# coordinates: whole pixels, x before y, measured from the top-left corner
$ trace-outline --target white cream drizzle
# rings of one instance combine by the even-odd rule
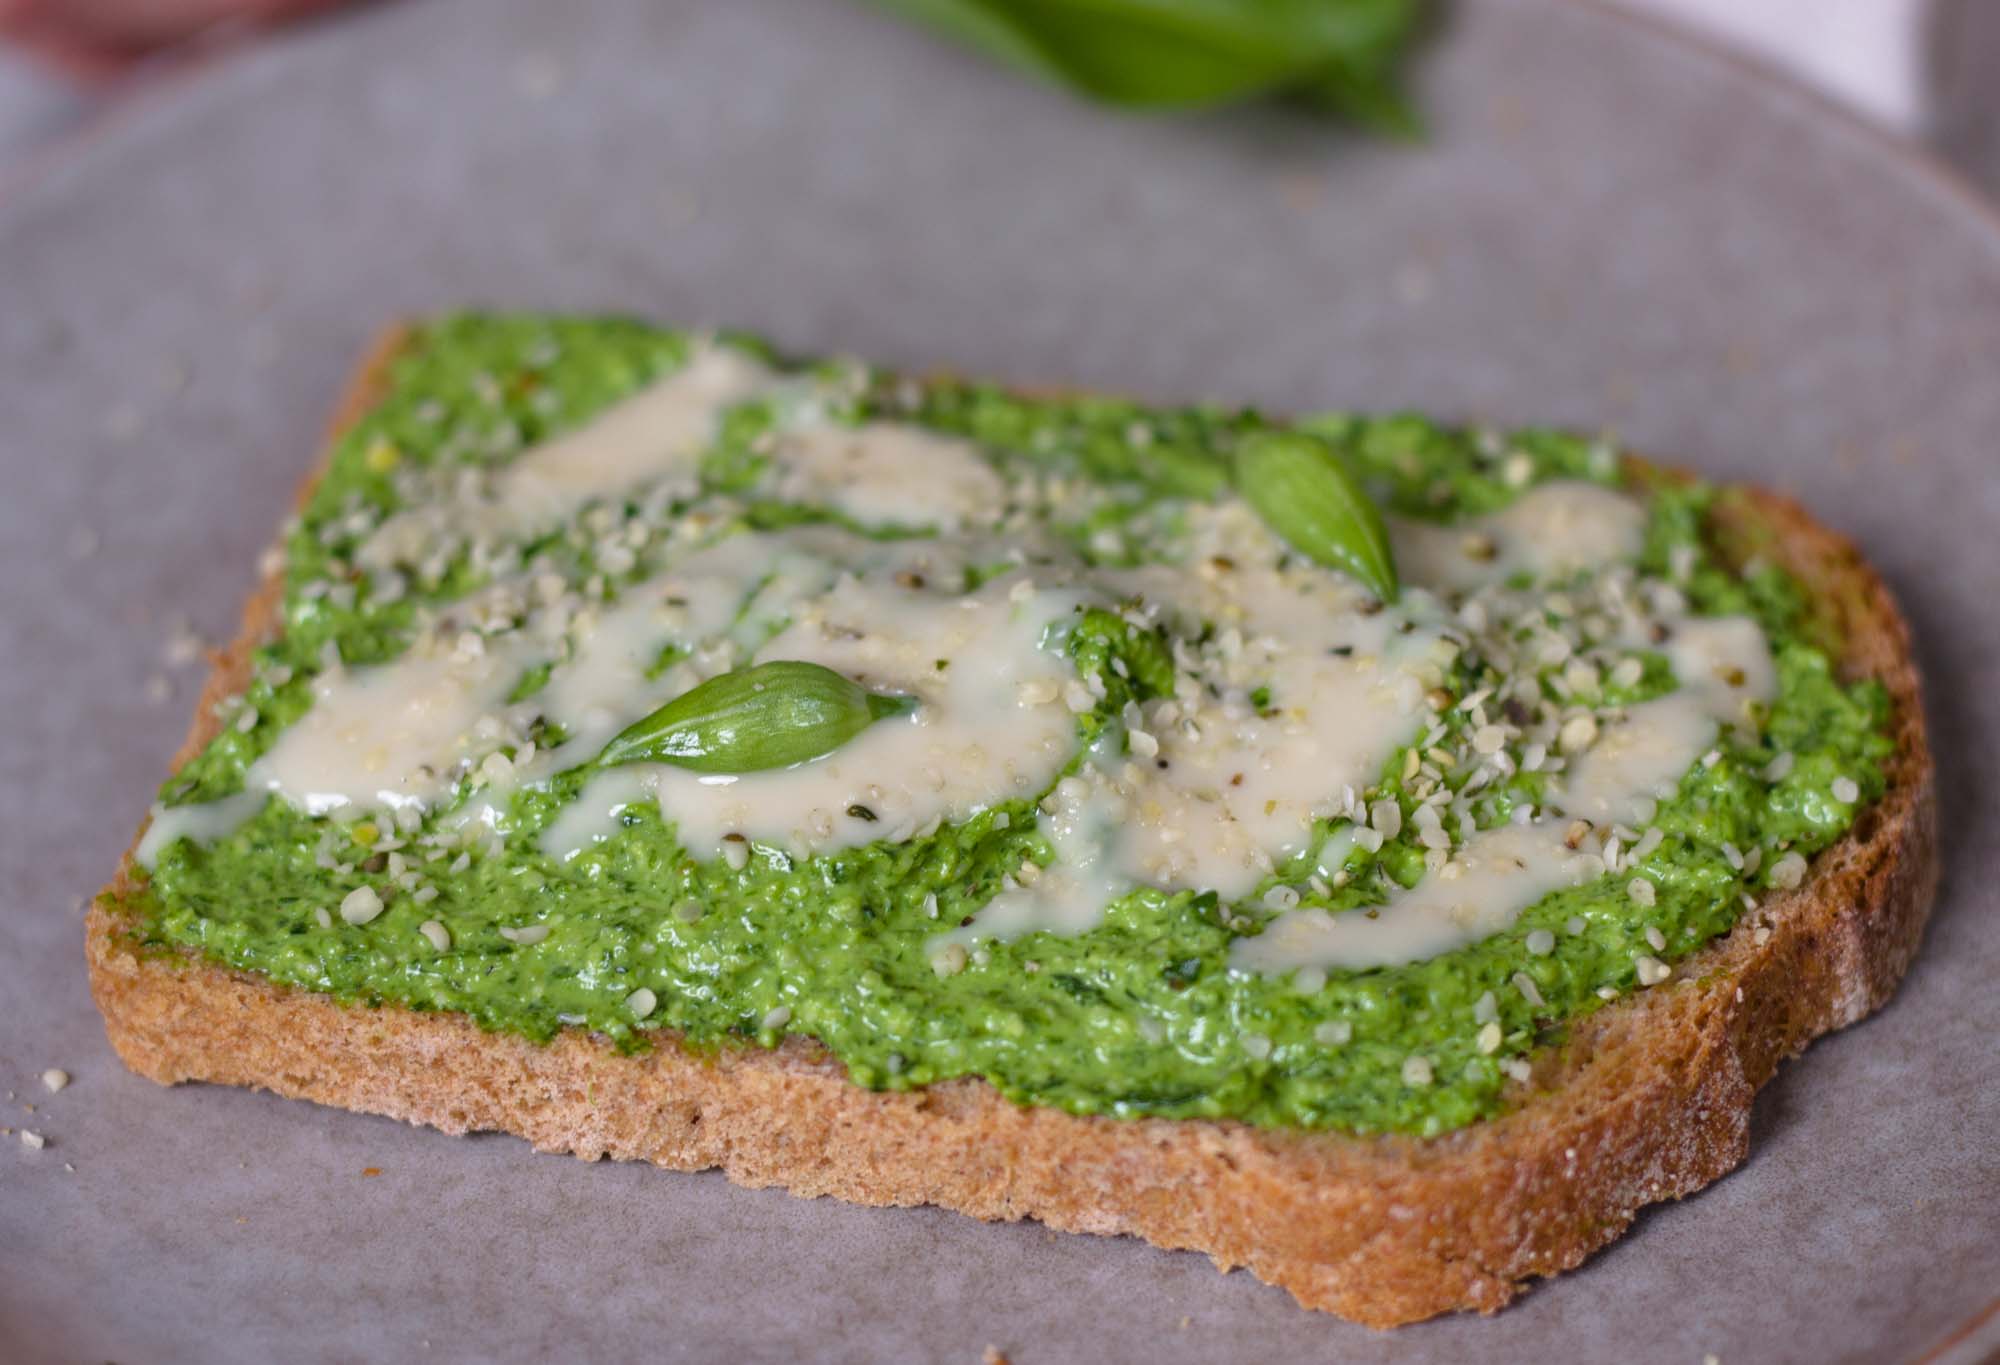
[[[1664,797],[1715,742],[1722,725],[1744,722],[1748,703],[1767,701],[1775,692],[1775,672],[1761,629],[1745,618],[1682,620],[1666,649],[1680,685],[1675,692],[1629,708],[1624,722],[1611,726],[1554,788],[1546,815],[1527,825],[1506,825],[1475,833],[1443,868],[1376,908],[1331,913],[1315,907],[1282,912],[1260,935],[1236,939],[1231,948],[1233,969],[1277,974],[1307,967],[1361,969],[1421,960],[1473,943],[1511,926],[1521,911],[1552,891],[1593,880],[1605,873],[1605,859],[1592,851],[1612,823],[1645,823],[1646,803]],[[1591,841],[1572,846],[1568,834],[1577,818],[1592,822]]]
[[[1402,580],[1440,591],[1468,590],[1524,573],[1536,580],[1548,580],[1636,559],[1644,543],[1646,515],[1643,505],[1622,493],[1595,484],[1563,480],[1536,486],[1496,513],[1446,526],[1397,517],[1389,518],[1397,564]]]
[[[1338,808],[1344,789],[1366,787],[1417,728],[1427,688],[1442,680],[1439,617],[1419,592],[1397,607],[1364,615],[1365,594],[1346,580],[1296,559],[1278,568],[1282,549],[1244,504],[1191,509],[1193,572],[1158,565],[1104,575],[1112,591],[1140,599],[1181,634],[1192,635],[1207,621],[1219,630],[1217,656],[1206,669],[1220,697],[1189,681],[1174,700],[1149,704],[1136,727],[1151,738],[1153,750],[1118,765],[1096,765],[1084,777],[1098,805],[1049,822],[1048,836],[1076,850],[1086,830],[1097,830],[1110,845],[1087,861],[1136,885],[1213,889],[1225,897],[1244,895],[1310,838],[1314,822]],[[1270,707],[1261,714],[1248,695],[1257,685],[1270,688]],[[1034,916],[1010,905],[1006,921],[1031,925]],[[1048,898],[1037,886],[1023,901]]]
[[[774,455],[773,493],[782,500],[827,507],[870,527],[929,527],[948,534],[973,524],[998,520],[1008,492],[1002,477],[972,443],[908,425],[872,422],[855,427],[812,425],[788,431],[779,438]]]
[[[844,578],[826,595],[800,604],[795,622],[755,653],[755,663],[781,659],[821,663],[876,690],[917,696],[924,703],[911,716],[878,722],[831,755],[788,769],[731,776],[706,775],[667,766],[648,767],[636,779],[619,772],[594,779],[542,840],[543,850],[562,858],[615,829],[617,812],[645,792],[696,856],[713,857],[732,834],[800,855],[882,839],[907,840],[919,829],[965,818],[1002,801],[1038,796],[1078,748],[1074,716],[1059,700],[1061,685],[1076,675],[1062,655],[1041,647],[1051,628],[1069,620],[1080,596],[1072,590],[1035,589],[1024,575],[995,579],[968,597],[917,590],[874,579]]]
[[[799,602],[835,581],[842,552],[887,562],[886,548],[834,528],[808,526],[777,534],[741,533],[687,554],[610,605],[582,603],[556,579],[527,575],[493,584],[452,608],[453,628],[425,631],[395,660],[378,666],[329,668],[312,679],[313,704],[245,773],[246,800],[233,806],[234,822],[204,805],[171,808],[157,816],[141,854],[145,862],[180,833],[209,842],[257,811],[272,793],[311,816],[407,806],[432,809],[468,771],[479,771],[483,787],[451,817],[457,823],[495,825],[511,791],[592,758],[609,738],[674,695],[739,661],[785,620]],[[566,733],[561,745],[524,756],[529,726],[540,715],[559,721]],[[552,666],[544,688],[519,702],[507,702],[526,672],[544,663]],[[670,645],[688,655],[655,677],[646,676]]]
[[[149,824],[134,850],[134,858],[142,867],[153,868],[161,851],[182,838],[205,844],[229,837],[241,825],[259,813],[268,800],[268,793],[261,790],[247,790],[215,801],[170,807],[158,802],[152,804]]]
[[[579,428],[534,447],[456,497],[432,499],[388,517],[361,546],[355,560],[364,569],[380,571],[425,560],[442,544],[520,539],[564,525],[584,506],[609,497],[627,496],[669,479],[684,494],[695,490],[695,458],[713,442],[717,421],[730,408],[777,387],[782,380],[758,362],[735,348],[700,344],[682,367],[609,408]]]
[[[1276,566],[1283,548],[1240,502],[1190,509],[1189,570],[1154,566],[1102,576],[1114,591],[1153,603],[1183,626],[1207,620],[1226,632],[1222,699],[1191,695],[1148,706],[1141,727],[1158,752],[1113,765],[1095,764],[1060,788],[1039,826],[1059,856],[1031,885],[1005,891],[947,939],[1010,938],[1037,931],[1072,934],[1094,926],[1108,902],[1139,886],[1214,890],[1226,899],[1241,898],[1309,843],[1317,820],[1336,815],[1431,718],[1424,701],[1452,654],[1442,630],[1450,615],[1433,592],[1482,585],[1525,572],[1536,578],[1566,575],[1624,561],[1638,554],[1644,514],[1632,500],[1593,485],[1557,481],[1531,490],[1502,512],[1445,529],[1408,521],[1395,524],[1395,546],[1405,590],[1398,605],[1370,614],[1366,595],[1346,579],[1296,560]],[[1260,715],[1246,697],[1252,685],[1269,686],[1273,710]]]
[[[313,705],[250,770],[245,786],[279,793],[307,815],[327,815],[348,806],[427,807],[449,786],[453,767],[476,752],[478,722],[501,707],[523,671],[518,650],[438,646],[431,650],[419,647],[391,666],[327,670],[313,679]]]

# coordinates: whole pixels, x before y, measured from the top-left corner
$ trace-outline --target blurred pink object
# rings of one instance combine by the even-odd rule
[[[343,0],[0,0],[0,40],[27,52],[75,79],[94,82],[115,76],[149,55],[217,32],[272,23],[336,5]]]

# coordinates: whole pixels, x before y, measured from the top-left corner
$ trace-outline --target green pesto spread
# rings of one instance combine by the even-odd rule
[[[1022,865],[1056,858],[1036,823],[1041,791],[1005,798],[962,820],[805,856],[753,841],[726,857],[695,856],[651,804],[625,805],[613,835],[562,859],[539,840],[585,780],[572,770],[513,791],[498,834],[455,835],[447,818],[473,791],[470,777],[420,817],[349,811],[310,817],[275,795],[220,838],[167,843],[136,897],[134,937],[353,1002],[464,1012],[484,1027],[544,1040],[569,1025],[641,1050],[663,1029],[697,1046],[773,1046],[788,1034],[817,1039],[865,1086],[898,1089],[978,1075],[1015,1100],[1092,1114],[1234,1117],[1259,1125],[1436,1134],[1496,1113],[1528,1054],[1559,1039],[1565,1023],[1647,985],[1646,966],[1676,962],[1720,934],[1882,793],[1888,703],[1880,687],[1837,680],[1796,585],[1768,564],[1737,575],[1723,566],[1705,528],[1714,493],[1697,485],[1647,492],[1641,572],[1674,582],[1692,615],[1750,615],[1766,632],[1778,682],[1760,726],[1731,728],[1659,805],[1636,864],[1540,899],[1501,932],[1434,957],[1393,966],[1256,974],[1230,968],[1231,945],[1294,905],[1357,914],[1426,876],[1426,849],[1412,820],[1371,850],[1339,817],[1246,897],[1140,886],[1113,901],[1093,928],[983,940],[941,961],[939,933],[976,918]],[[396,361],[381,401],[349,430],[287,540],[283,632],[257,653],[254,679],[207,748],[164,786],[165,807],[197,806],[242,792],[246,771],[312,703],[312,680],[336,651],[349,669],[395,659],[422,621],[524,560],[596,600],[613,601],[645,570],[574,525],[537,535],[503,560],[457,552],[426,575],[375,575],[354,567],[364,537],[441,466],[496,467],[688,362],[692,337],[625,321],[455,317],[418,329]],[[923,383],[831,363],[802,368],[831,422],[903,422],[970,440],[1008,478],[1073,492],[1023,503],[1029,515],[1094,563],[1172,558],[1183,508],[1227,497],[1232,444],[1269,423],[1253,411],[1155,408],[1098,397],[1032,399],[957,381]],[[1446,523],[1496,511],[1548,480],[1619,481],[1602,445],[1559,433],[1458,431],[1414,417],[1318,416],[1298,424],[1341,451],[1392,515]],[[751,398],[727,411],[667,517],[704,509],[730,530],[853,522],[837,509],[771,496],[765,474],[783,403]],[[1171,641],[1109,610],[1083,612],[1056,645],[1093,688],[1074,718],[1080,742],[1119,742],[1127,706],[1172,689]],[[1676,687],[1661,655],[1588,681],[1599,706],[1638,704]],[[1484,830],[1542,798],[1542,774],[1522,769],[1481,788],[1467,818]],[[1415,808],[1417,783],[1463,782],[1399,750],[1360,799]],[[1498,682],[1474,654],[1460,654],[1442,681],[1454,704]],[[1464,751],[1469,713],[1453,704],[1425,750]],[[358,887],[377,891],[387,908],[355,924],[339,908]],[[778,365],[754,339],[718,340]],[[1627,888],[1640,875],[1655,888],[1644,905]],[[885,540],[925,531],[858,527]],[[530,698],[545,679],[529,674],[514,691]]]

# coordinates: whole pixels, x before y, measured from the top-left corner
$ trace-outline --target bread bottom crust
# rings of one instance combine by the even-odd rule
[[[905,1093],[870,1091],[848,1081],[839,1063],[810,1041],[697,1054],[664,1037],[649,1054],[623,1056],[601,1039],[570,1029],[547,1045],[481,1030],[464,1015],[351,1005],[184,956],[138,951],[130,939],[137,874],[130,855],[88,916],[90,983],[113,1047],[132,1071],[164,1084],[195,1080],[245,1086],[461,1133],[496,1129],[524,1137],[538,1150],[725,1172],[732,1181],[873,1205],[935,1204],[989,1220],[1034,1218],[1063,1231],[1136,1235],[1163,1247],[1205,1251],[1222,1270],[1244,1266],[1308,1306],[1381,1329],[1458,1309],[1499,1310],[1533,1279],[1571,1268],[1623,1232],[1643,1205],[1692,1193],[1746,1158],[1752,1098],[1783,1059],[1884,1004],[1914,957],[1938,880],[1934,778],[1907,627],[1883,585],[1854,548],[1784,498],[1747,489],[1721,503],[1717,515],[1792,570],[1842,634],[1846,674],[1879,678],[1893,698],[1896,746],[1887,795],[1812,864],[1811,875],[1677,967],[1671,979],[1581,1019],[1511,1092],[1507,1114],[1431,1140],[1271,1130],[1223,1120],[1117,1120],[1013,1104],[981,1080],[960,1080]],[[251,647],[278,621],[280,585],[270,580],[251,599],[240,640],[220,655],[177,768],[214,733],[212,703],[244,685]],[[400,338],[388,336],[362,374],[341,421],[370,402]]]

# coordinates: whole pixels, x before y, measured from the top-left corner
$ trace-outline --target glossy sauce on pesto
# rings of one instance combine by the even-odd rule
[[[639,1048],[660,1028],[707,1046],[815,1037],[873,1087],[978,1074],[1015,1099],[1093,1113],[1231,1116],[1262,1124],[1436,1133],[1497,1111],[1509,1076],[1577,1014],[1655,982],[1844,829],[1882,787],[1883,695],[1836,681],[1781,573],[1725,573],[1702,533],[1706,491],[1616,492],[1609,451],[1561,434],[1454,432],[1417,419],[1311,418],[1389,509],[1408,590],[1392,609],[1286,551],[1227,492],[1230,448],[1265,423],[1253,413],[1015,397],[975,385],[909,383],[842,364],[784,367],[754,343],[607,322],[460,317],[418,332],[380,406],[348,433],[287,545],[285,625],[215,742],[165,787],[141,905],[142,937],[350,1000],[452,1010],[537,1039],[574,1025]],[[705,676],[771,657],[815,661],[925,703],[812,765],[718,782],[670,769],[579,770],[613,732]],[[387,907],[358,923],[340,910],[363,887]]]

